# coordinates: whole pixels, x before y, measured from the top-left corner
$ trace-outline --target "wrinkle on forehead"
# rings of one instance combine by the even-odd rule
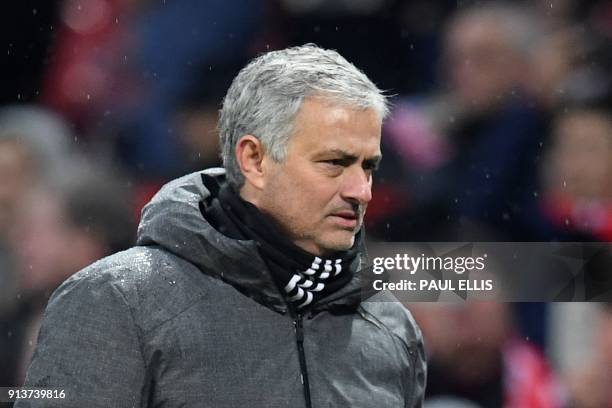
[[[381,123],[379,116],[374,109],[370,108],[365,109],[333,103],[325,98],[306,98],[295,118],[292,136],[289,142],[291,145],[294,139],[299,139],[298,144],[305,146],[309,149],[318,150],[324,146],[335,147],[346,147],[345,143],[351,143],[360,147],[364,144],[375,146],[379,150]],[[301,135],[309,135],[309,138],[299,137]]]
[[[352,113],[362,113],[366,114],[370,112],[373,116],[377,118],[379,123],[381,123],[381,119],[373,107],[362,107],[339,101],[330,96],[320,95],[305,97],[294,119],[294,123],[301,115],[299,114],[306,110],[311,110],[315,106],[321,106],[328,112],[330,112],[330,117],[325,122],[331,122],[332,120],[345,121],[349,121]]]

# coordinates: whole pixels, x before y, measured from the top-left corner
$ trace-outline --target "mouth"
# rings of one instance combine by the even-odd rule
[[[330,216],[334,221],[334,222],[338,224],[342,227],[348,229],[354,230],[357,226],[359,221],[359,216],[357,212],[349,211],[342,211],[334,213]]]

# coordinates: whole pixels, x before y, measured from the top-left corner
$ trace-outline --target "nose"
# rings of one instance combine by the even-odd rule
[[[347,177],[345,178],[341,195],[346,199],[357,203],[360,205],[366,205],[372,198],[371,187],[372,185],[371,174],[360,168],[356,168],[347,173]]]

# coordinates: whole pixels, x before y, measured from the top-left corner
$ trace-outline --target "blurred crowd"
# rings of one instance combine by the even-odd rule
[[[132,245],[141,208],[164,182],[191,171],[219,165],[216,130],[217,110],[232,79],[247,60],[264,51],[310,42],[338,50],[392,96],[392,112],[383,129],[383,163],[374,181],[374,197],[365,220],[370,238],[385,241],[612,241],[612,2],[608,0],[544,0],[500,2],[457,0],[139,0],[30,0],[8,4],[0,17],[2,36],[0,104],[0,386],[20,385],[32,352],[45,302],[60,282],[91,262]],[[612,305],[416,304],[411,307],[424,332],[430,364],[427,407],[612,407]]]

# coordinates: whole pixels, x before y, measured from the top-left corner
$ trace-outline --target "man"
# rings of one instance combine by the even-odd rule
[[[425,380],[425,365],[420,331],[408,312],[382,292],[362,302],[364,255],[362,219],[371,195],[371,176],[380,158],[380,127],[387,110],[384,96],[367,77],[337,53],[308,45],[268,53],[255,59],[238,74],[225,97],[218,124],[226,174],[217,168],[185,176],[166,185],[143,210],[136,247],[91,265],[64,283],[51,298],[25,385],[66,389],[65,406],[94,407],[412,407],[421,405]]]

